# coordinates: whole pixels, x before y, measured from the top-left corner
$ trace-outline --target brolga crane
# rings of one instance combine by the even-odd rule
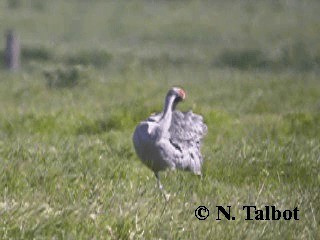
[[[184,90],[177,87],[173,87],[167,93],[162,113],[152,115],[147,119],[139,123],[136,128],[133,135],[133,141],[136,153],[143,163],[154,172],[157,179],[157,184],[161,191],[164,189],[160,181],[159,172],[168,169],[179,169],[191,171],[197,175],[201,175],[201,167],[203,162],[203,158],[200,151],[201,141],[204,136],[207,132],[207,126],[204,124],[202,116],[195,114],[191,111],[183,112],[176,110],[177,104],[185,99],[186,95]]]

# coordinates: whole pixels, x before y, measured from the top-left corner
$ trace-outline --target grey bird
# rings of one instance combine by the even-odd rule
[[[200,151],[201,141],[207,132],[207,127],[203,120],[202,116],[195,114],[191,111],[183,112],[175,110],[177,104],[185,99],[186,95],[184,90],[177,87],[173,87],[168,92],[166,96],[163,110],[161,113],[152,115],[147,119],[139,123],[136,128],[133,135],[133,141],[135,150],[138,156],[145,165],[153,171],[157,179],[158,188],[163,191],[163,187],[160,181],[159,172],[168,169],[180,169],[190,171],[197,175],[201,175],[201,167],[203,162],[203,158]]]

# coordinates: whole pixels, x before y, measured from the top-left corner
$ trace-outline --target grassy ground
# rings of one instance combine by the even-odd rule
[[[141,1],[55,1],[18,0],[0,2],[0,33],[11,27],[19,34],[22,44],[22,70],[16,73],[8,73],[1,65],[0,76],[0,239],[254,239],[320,239],[320,234],[320,165],[320,84],[319,79],[320,53],[319,14],[320,4],[316,1],[272,1],[268,3],[248,1]],[[202,148],[205,159],[202,179],[185,172],[166,172],[161,174],[163,184],[171,196],[167,204],[156,187],[155,177],[138,159],[134,152],[131,137],[136,124],[153,112],[161,110],[166,91],[173,85],[183,86],[187,93],[187,100],[178,107],[183,110],[191,109],[203,115],[210,130]],[[299,208],[299,221],[245,221],[242,205],[255,205],[260,208],[266,205],[274,205],[281,210]],[[216,205],[231,206],[236,221],[215,221]],[[197,221],[193,211],[200,205],[208,206],[211,216],[205,221]],[[0,44],[4,46],[3,37]]]

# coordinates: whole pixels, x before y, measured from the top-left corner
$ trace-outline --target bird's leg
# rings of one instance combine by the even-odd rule
[[[157,184],[162,194],[165,199],[166,203],[169,199],[170,197],[170,194],[166,194],[165,190],[164,190],[163,186],[160,181],[159,172],[155,172],[155,175],[157,179]]]
[[[160,190],[163,191],[163,186],[160,181],[159,172],[155,172],[155,175],[157,179],[157,184]]]

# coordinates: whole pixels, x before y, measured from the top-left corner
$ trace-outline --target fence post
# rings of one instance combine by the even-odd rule
[[[8,30],[6,34],[6,46],[4,56],[4,61],[7,69],[11,70],[12,71],[18,70],[20,67],[20,44],[19,40],[17,36],[14,32],[13,30]]]

